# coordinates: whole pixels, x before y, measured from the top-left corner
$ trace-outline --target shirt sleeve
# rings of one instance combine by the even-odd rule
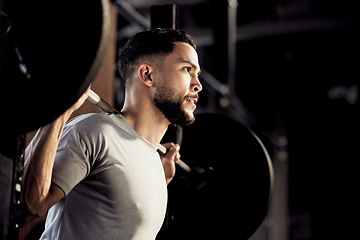
[[[89,174],[91,167],[91,163],[90,161],[91,157],[89,153],[91,151],[89,143],[73,125],[72,127],[66,128],[64,130],[61,138],[59,144],[55,158],[52,178],[52,182],[62,189],[66,195],[81,181]]]

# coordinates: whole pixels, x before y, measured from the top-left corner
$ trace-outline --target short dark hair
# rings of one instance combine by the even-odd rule
[[[124,47],[120,50],[119,57],[119,70],[120,76],[125,83],[125,86],[128,86],[131,76],[136,70],[138,64],[141,63],[138,61],[144,58],[142,57],[164,57],[170,54],[173,50],[176,42],[183,42],[188,44],[196,50],[196,45],[192,37],[188,33],[184,31],[180,31],[172,29],[160,28],[155,28],[153,29],[149,29],[138,33],[128,40]]]

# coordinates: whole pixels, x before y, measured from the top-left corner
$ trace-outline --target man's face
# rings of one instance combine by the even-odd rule
[[[200,69],[197,52],[188,44],[180,42],[175,44],[174,51],[165,58],[157,79],[158,79],[154,97],[154,103],[163,113],[170,123],[181,126],[185,126],[191,124],[195,119],[193,112],[196,108],[196,103],[198,100],[198,92],[201,92],[202,87],[197,76],[200,74]]]

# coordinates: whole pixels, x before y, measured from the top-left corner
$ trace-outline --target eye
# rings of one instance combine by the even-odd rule
[[[185,70],[190,73],[192,69],[191,67],[185,67]]]

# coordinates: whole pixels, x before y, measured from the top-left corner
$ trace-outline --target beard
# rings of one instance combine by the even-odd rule
[[[189,125],[195,121],[195,118],[193,114],[189,114],[184,110],[183,105],[184,102],[188,96],[182,96],[181,94],[177,94],[174,89],[167,88],[160,85],[156,90],[154,98],[154,103],[157,108],[161,111],[171,124],[179,126],[185,126]],[[197,93],[196,96],[198,98]]]

